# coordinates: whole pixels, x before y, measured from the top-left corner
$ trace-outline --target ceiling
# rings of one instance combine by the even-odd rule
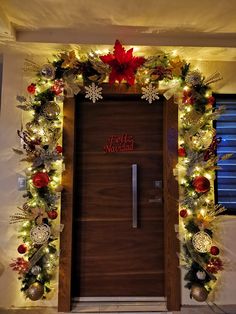
[[[141,52],[153,53],[153,51],[165,47],[165,50],[175,50],[184,57],[191,59],[236,61],[236,0],[230,0],[136,0],[26,0],[22,1],[16,0],[0,0],[0,52],[10,49],[32,53],[39,53],[46,54],[72,46],[79,45],[86,49],[111,48],[116,38],[121,40],[126,45],[139,46]]]

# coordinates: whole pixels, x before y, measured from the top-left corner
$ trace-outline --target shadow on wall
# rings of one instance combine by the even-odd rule
[[[3,57],[0,53],[0,113],[1,111],[1,101],[2,87],[2,77],[3,63]]]

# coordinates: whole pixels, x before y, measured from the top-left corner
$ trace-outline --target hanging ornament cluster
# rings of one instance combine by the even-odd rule
[[[22,256],[14,260],[10,265],[20,276],[22,283],[21,289],[24,293],[26,297],[33,301],[46,297],[47,293],[51,291],[51,280],[55,279],[56,271],[55,266],[58,261],[58,243],[57,239],[58,235],[53,231],[59,222],[57,219],[60,206],[60,193],[64,187],[61,184],[61,176],[63,164],[62,148],[61,144],[62,124],[62,118],[61,111],[63,99],[58,98],[58,94],[63,93],[63,82],[56,78],[56,67],[52,64],[45,64],[37,71],[38,79],[27,87],[27,92],[30,97],[17,96],[18,103],[19,108],[32,114],[31,120],[27,122],[24,129],[17,132],[21,140],[22,149],[12,149],[21,156],[21,160],[30,163],[25,170],[26,183],[26,190],[24,195],[24,203],[11,218],[10,222],[20,224],[19,235],[21,242],[18,246],[17,251]]]
[[[73,97],[79,93],[84,93],[86,98],[94,103],[102,99],[102,88],[101,83],[108,81],[111,85],[116,83],[126,83],[127,87],[137,84],[142,94],[141,98],[151,104],[159,99],[161,94],[169,100],[173,95],[178,103],[180,116],[179,137],[180,146],[178,150],[179,162],[174,171],[180,184],[180,216],[182,229],[180,229],[184,265],[188,270],[186,278],[191,297],[198,301],[205,301],[219,272],[223,269],[223,264],[219,255],[220,251],[214,242],[213,227],[218,214],[225,210],[220,205],[214,205],[212,196],[213,188],[212,184],[217,162],[215,152],[220,140],[216,138],[212,123],[221,113],[221,109],[212,109],[214,99],[211,95],[209,84],[221,79],[220,75],[216,73],[208,78],[204,78],[200,71],[191,69],[190,65],[176,56],[162,52],[150,57],[134,56],[133,49],[126,50],[118,40],[115,43],[113,53],[103,54],[98,54],[94,52],[79,55],[74,51],[60,53],[53,61],[40,66],[28,60],[28,68],[36,71],[36,76],[26,89],[28,96],[17,96],[18,103],[17,107],[32,114],[31,120],[27,122],[24,129],[17,131],[22,143],[22,149],[12,149],[25,161],[29,163],[29,167],[25,171],[27,189],[24,195],[24,203],[11,218],[11,223],[20,223],[19,237],[21,241],[18,245],[17,251],[21,256],[12,261],[10,265],[14,271],[18,272],[22,285],[21,289],[30,300],[35,301],[45,297],[51,289],[51,281],[55,276],[59,252],[56,229],[58,213],[60,206],[60,193],[63,189],[61,182],[62,165],[63,161],[61,141],[62,121],[62,109],[64,97]]]
[[[222,111],[222,107],[217,109],[213,107],[214,99],[210,92],[209,83],[198,70],[188,71],[185,74],[183,90],[177,100],[179,108],[179,134],[178,163],[174,169],[174,173],[179,183],[179,202],[180,230],[181,248],[182,252],[180,260],[181,264],[186,270],[185,280],[187,281],[186,287],[190,289],[190,297],[199,302],[203,302],[207,300],[209,294],[214,288],[221,270],[223,270],[223,263],[221,257],[217,256],[221,253],[219,249],[215,244],[215,222],[220,219],[218,215],[225,211],[224,206],[214,204],[214,179],[218,161],[229,158],[232,155],[217,156],[216,151],[217,147],[220,143],[221,139],[216,138],[215,131],[213,127],[213,121],[219,117]]]

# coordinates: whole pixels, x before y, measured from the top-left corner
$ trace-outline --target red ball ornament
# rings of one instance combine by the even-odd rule
[[[62,146],[58,145],[57,144],[56,148],[55,148],[58,154],[62,153],[63,149],[62,150]]]
[[[39,188],[46,187],[48,184],[50,180],[50,179],[47,173],[43,172],[38,172],[34,174],[32,178],[34,186],[37,188]]]
[[[208,99],[208,103],[212,105],[215,103],[215,98],[212,96],[211,95]]]
[[[56,210],[52,210],[48,212],[47,213],[48,217],[53,220],[57,218],[58,214]]]
[[[188,216],[188,213],[186,209],[182,209],[182,211],[181,209],[179,213],[180,217],[185,218]]]
[[[181,157],[185,157],[186,155],[186,151],[184,147],[180,147],[179,149],[178,147],[178,156]]]
[[[206,177],[202,176],[197,176],[197,178],[196,176],[192,182],[192,185],[194,188],[196,192],[201,193],[205,193],[209,191],[210,189],[210,182]]]
[[[27,91],[31,94],[35,94],[36,90],[36,84],[32,83],[27,87]]]
[[[24,244],[20,244],[22,245],[19,245],[17,249],[18,253],[22,254],[26,253],[27,249],[27,246]]]
[[[218,247],[214,246],[213,245],[210,249],[210,253],[213,255],[215,255],[215,256],[219,254],[220,251]]]

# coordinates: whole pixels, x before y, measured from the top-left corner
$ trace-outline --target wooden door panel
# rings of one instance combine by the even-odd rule
[[[86,277],[82,275],[80,285],[84,288],[80,289],[79,284],[75,284],[75,293],[79,294],[82,296],[87,296],[88,294],[92,297],[103,296],[109,297],[124,296],[124,297],[129,296],[144,296],[142,291],[146,290],[145,291],[145,296],[162,296],[164,293],[163,289],[164,281],[164,275],[162,274],[147,273],[143,274],[129,274],[118,274],[116,275],[112,274],[112,276],[105,274],[97,274],[87,275]],[[99,286],[95,285],[93,281],[100,282]],[[160,283],[157,287],[156,282]],[[114,287],[114,281],[115,283],[115,290]],[[129,288],[127,292],[127,287]],[[152,288],[155,286],[155,289]]]
[[[86,259],[81,259],[81,263],[75,268],[75,273],[79,273],[82,268],[83,272],[80,278],[80,296],[86,295],[87,291],[95,291],[94,287],[94,282],[99,283],[99,289],[97,289],[97,296],[104,296],[105,287],[112,277],[116,284],[115,291],[112,291],[110,295],[115,295],[117,286],[117,281],[124,289],[118,293],[122,296],[132,295],[133,291],[137,292],[139,288],[135,286],[141,279],[148,282],[153,276],[159,282],[163,282],[164,275],[163,254],[163,241],[154,242],[153,239],[163,238],[163,221],[143,221],[139,229],[132,229],[131,221],[115,221],[92,221],[82,223],[78,222],[77,227],[80,232],[80,256],[86,256]],[[155,285],[151,295],[157,295],[165,292]],[[144,279],[146,275],[149,279]]]
[[[76,165],[74,223],[75,236],[73,273],[74,279],[73,288],[75,296],[164,296],[164,242],[162,188],[155,187],[155,181],[162,181],[163,175],[163,125],[162,121],[163,111],[161,102],[151,106],[137,99],[117,101],[109,99],[99,104],[84,102],[78,104],[76,118],[78,122],[76,130],[76,146],[75,153]],[[121,135],[126,133],[135,139],[134,151],[111,153],[105,153],[103,149],[112,135]],[[132,177],[131,164],[138,164],[138,229],[132,228]]]
[[[90,170],[84,169],[83,174],[85,178],[80,186],[81,193],[83,197],[80,202],[82,210],[80,211],[79,215],[81,219],[90,219],[94,218],[99,219],[112,217],[113,218],[127,218],[131,219],[132,198],[131,181],[131,167],[126,168],[112,169],[113,172],[95,169]],[[153,173],[147,169],[144,170],[139,167],[138,176],[138,189],[139,193],[138,200],[138,208],[141,219],[147,218],[151,216],[153,218],[163,216],[162,192],[162,188],[156,188],[154,182],[159,179],[161,182],[160,174]]]
[[[109,171],[114,171],[118,173],[117,169],[125,164],[128,170],[129,165],[138,161],[139,165],[145,164],[145,168],[151,168],[160,173],[162,178],[163,163],[162,158],[162,150],[156,150],[145,152],[136,151],[132,151],[128,153],[124,152],[114,153],[106,153],[102,152],[102,146],[100,152],[81,153],[79,152],[74,156],[83,164],[83,168],[82,173],[86,168],[91,169],[97,168],[98,170],[105,169],[109,169]],[[155,161],[158,159],[158,163]]]

